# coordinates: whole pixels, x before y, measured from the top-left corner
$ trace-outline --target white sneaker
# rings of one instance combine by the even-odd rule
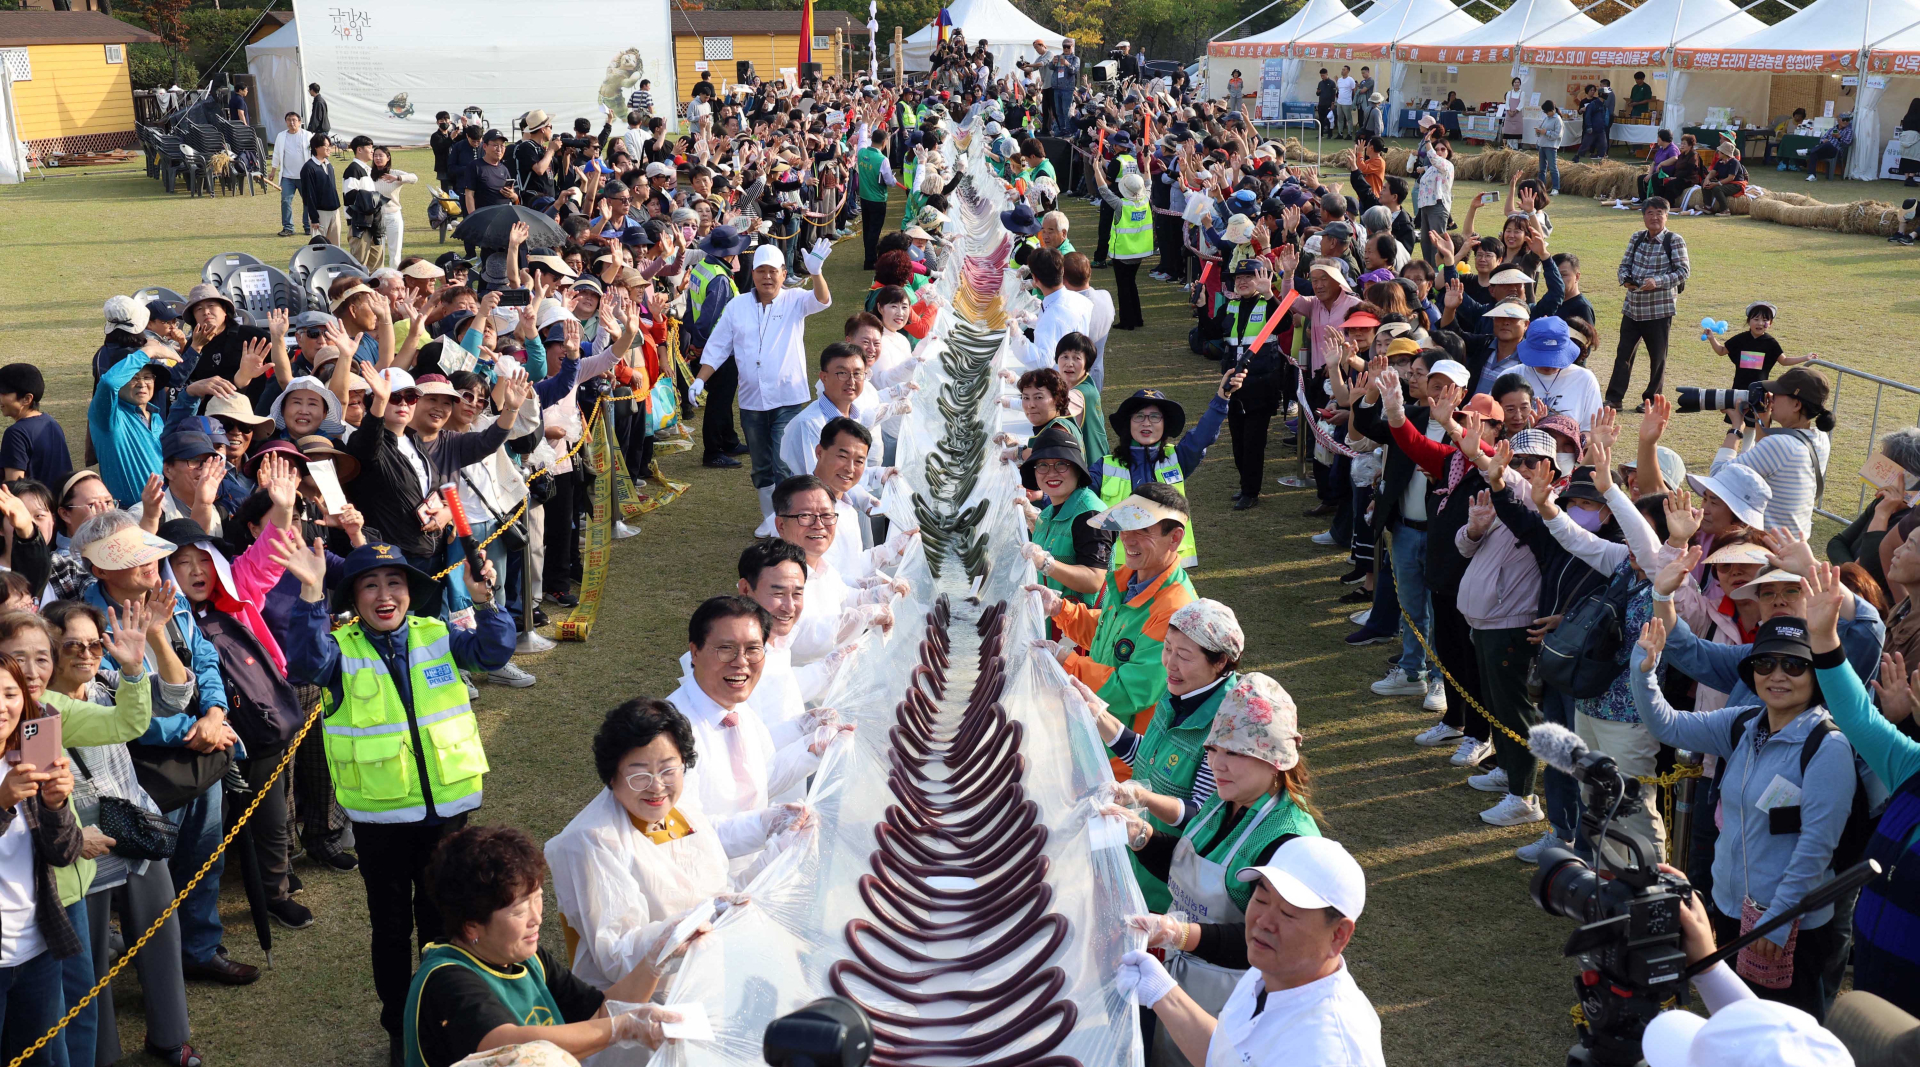
[[[462,671],[461,677],[465,685],[469,701],[478,699],[479,691],[471,673]]]
[[[1430,672],[1428,685],[1423,703],[1425,710],[1440,713],[1446,712],[1447,706],[1445,681],[1435,672]]]
[[[1419,678],[1407,675],[1403,669],[1396,667],[1390,669],[1385,676],[1371,685],[1371,691],[1378,695],[1424,695],[1427,690],[1425,682]]]
[[[1509,782],[1508,775],[1504,768],[1497,767],[1487,773],[1469,776],[1468,785],[1477,790],[1487,792],[1506,792],[1509,788]]]
[[[621,521],[616,520],[613,525],[613,539],[618,540],[630,538],[637,535],[641,532],[639,528],[628,525]]]
[[[1349,616],[1350,623],[1356,626],[1365,626],[1371,618],[1371,608],[1366,608],[1358,611]]]
[[[535,676],[510,662],[502,667],[488,673],[488,679],[491,683],[516,688],[526,688],[534,685],[536,681]]]
[[[1328,531],[1323,531],[1312,536],[1311,540],[1313,544],[1324,546],[1332,546],[1336,545],[1336,541],[1330,530]]]
[[[1817,181],[1817,177],[1814,173],[1809,173],[1805,180],[1808,182],[1813,182]]]
[[[1512,826],[1545,820],[1545,815],[1533,796],[1522,797],[1509,793],[1499,804],[1480,814],[1483,821],[1496,826]]]
[[[1549,829],[1537,841],[1518,847],[1515,851],[1515,858],[1521,862],[1532,864],[1537,863],[1542,853],[1549,847],[1567,847],[1567,843],[1558,838],[1556,831]]]
[[[1422,747],[1438,747],[1443,746],[1462,736],[1462,731],[1443,722],[1436,722],[1434,725],[1416,735],[1414,739],[1415,744]]]
[[[1449,758],[1449,764],[1458,767],[1476,766],[1492,754],[1493,747],[1490,741],[1485,741],[1463,736],[1455,752]],[[1495,772],[1500,774],[1504,789],[1504,772]]]

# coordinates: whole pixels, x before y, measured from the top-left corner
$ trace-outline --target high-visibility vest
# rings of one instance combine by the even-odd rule
[[[484,774],[489,767],[465,685],[451,651],[448,625],[441,620],[407,616],[407,646],[412,708],[403,703],[386,664],[357,621],[330,634],[341,650],[341,703],[335,707],[330,692],[324,701],[324,746],[339,803],[357,821],[384,823],[418,822],[427,816],[426,795],[430,788],[436,814],[452,815],[478,807]],[[423,764],[428,779],[424,787],[418,775]]]
[[[1115,158],[1120,166],[1119,174],[1123,175],[1131,173],[1139,175],[1140,171],[1136,157],[1127,153],[1120,153]]]
[[[1132,475],[1126,464],[1109,455],[1095,458],[1090,472],[1099,486],[1099,495],[1109,509],[1125,501],[1133,492]],[[1175,454],[1169,449],[1156,463],[1153,472],[1153,480],[1170,485],[1185,497],[1184,475]],[[1180,547],[1180,566],[1190,569],[1197,565],[1197,553],[1192,522],[1189,516]],[[1124,545],[1116,537],[1111,567],[1118,570],[1125,562]]]
[[[1150,207],[1144,203],[1136,205],[1130,202],[1123,202],[1122,207],[1114,213],[1110,230],[1109,253],[1114,258],[1135,258],[1149,255],[1153,250],[1153,238]]]
[[[693,283],[688,315],[690,326],[699,320],[700,309],[704,306],[709,285],[717,280],[723,282],[730,296],[738,294],[732,275],[723,264],[707,258],[691,268]]]

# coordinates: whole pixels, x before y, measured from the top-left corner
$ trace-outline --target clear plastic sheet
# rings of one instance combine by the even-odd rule
[[[1051,657],[1030,649],[1045,629],[1035,596],[1022,590],[1035,576],[1019,552],[1028,535],[1013,499],[1020,482],[1017,466],[999,461],[1000,446],[989,444],[964,500],[930,498],[924,460],[951,427],[934,399],[950,380],[943,359],[951,340],[999,349],[987,373],[996,376],[973,414],[989,438],[1009,422],[998,398],[1012,392],[996,375],[1012,364],[1006,336],[963,321],[952,311],[962,253],[987,254],[1007,237],[997,218],[1011,200],[981,159],[979,143],[959,154],[951,137],[944,151],[968,174],[953,212],[963,229],[948,273],[934,284],[947,303],[923,347],[935,356],[918,369],[915,411],[903,420],[896,450],[902,477],[890,481],[882,499],[893,522],[915,525],[914,494],[950,513],[988,502],[976,529],[986,534],[986,565],[976,605],[967,601],[971,582],[957,557],[947,558],[936,580],[922,551],[909,551],[896,572],[912,589],[892,605],[896,622],[890,634],[868,633],[852,669],[842,671],[824,700],[859,729],[830,748],[808,792],[819,827],[803,844],[773,859],[748,888],[752,903],[732,909],[691,949],[673,981],[667,1003],[702,1002],[715,1027],[714,1042],[671,1043],[653,1058],[668,1067],[713,1067],[761,1062],[762,1034],[770,1021],[832,992],[826,973],[835,962],[850,957],[845,931],[849,920],[874,918],[857,887],[877,846],[873,830],[896,799],[888,785],[890,730],[919,658],[929,610],[943,592],[952,604],[950,668],[938,733],[948,735],[967,701],[977,669],[975,622],[986,605],[1006,601],[1006,686],[1000,701],[1009,719],[1023,724],[1024,788],[1047,832],[1049,908],[1068,921],[1065,942],[1044,961],[1021,951],[994,965],[929,981],[921,993],[992,983],[1014,968],[1059,967],[1068,981],[1055,999],[1070,1001],[1079,1012],[1072,1030],[1052,1052],[1088,1067],[1139,1067],[1144,1061],[1135,1006],[1113,988],[1120,955],[1144,942],[1124,921],[1145,908],[1123,847],[1092,848],[1090,825],[1111,772],[1089,712]],[[921,1008],[888,999],[855,979],[848,982],[856,998],[878,1010],[932,1018],[954,1015],[966,1007],[950,1001]],[[930,942],[928,953],[950,959],[990,943],[1013,919],[969,939]],[[975,1058],[933,1057],[918,1061],[936,1067],[1002,1060],[1031,1046],[1025,1039]],[[918,1031],[919,1036],[941,1038],[989,1032],[1007,1019],[1007,1012],[971,1026]],[[1008,311],[1034,306],[1008,272],[1000,286]],[[874,954],[890,964],[907,964],[878,946]]]

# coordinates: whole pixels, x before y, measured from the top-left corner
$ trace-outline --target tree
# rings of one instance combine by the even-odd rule
[[[129,5],[148,28],[162,37],[165,42],[176,49],[184,51],[190,43],[187,27],[183,17],[190,4],[190,0],[131,0]]]

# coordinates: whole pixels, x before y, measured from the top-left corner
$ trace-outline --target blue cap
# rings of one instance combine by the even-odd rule
[[[1568,323],[1557,316],[1551,315],[1532,321],[1516,350],[1516,356],[1523,365],[1538,368],[1563,368],[1573,363],[1578,356],[1578,346],[1571,342]]]
[[[195,459],[218,452],[209,434],[196,430],[171,433],[162,440],[163,461]]]

